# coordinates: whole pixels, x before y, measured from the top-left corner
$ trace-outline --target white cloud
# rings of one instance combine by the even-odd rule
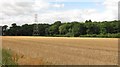
[[[120,0],[106,0],[103,2],[103,6],[104,5],[106,9],[104,13],[103,14],[107,16],[108,16],[109,21],[110,19],[113,20],[117,20],[118,18],[118,3]]]
[[[44,1],[45,0],[35,0],[35,2],[33,6],[34,10],[37,11],[49,8],[50,6],[50,4],[49,3]]]
[[[100,12],[96,9],[90,8],[92,9],[76,9],[64,10],[60,10],[54,11],[56,10],[49,10],[52,8],[63,8],[67,5],[63,4],[57,4],[59,3],[53,4],[50,3],[46,0],[9,0],[9,3],[8,0],[2,0],[0,3],[0,9],[3,9],[1,10],[0,11],[0,26],[2,21],[4,23],[2,24],[7,24],[9,25],[13,23],[14,22],[16,22],[18,24],[23,24],[27,23],[29,24],[33,23],[34,19],[34,14],[37,13],[38,13],[39,17],[39,20],[42,24],[42,22],[47,23],[53,23],[54,21],[61,20],[62,22],[73,21],[83,21],[91,19],[91,20],[96,21],[104,21],[117,20],[118,16],[117,17],[118,13],[118,1],[120,0],[103,0],[105,1],[101,4],[105,7],[105,11],[104,9],[103,12]]]
[[[82,17],[84,20],[89,19],[93,20],[94,21],[108,21],[117,20],[118,18],[118,1],[120,1],[120,0],[103,0],[105,1],[101,4],[104,6],[105,10],[102,12],[97,11],[96,9],[91,9],[93,10],[89,9],[88,9],[87,13],[86,11],[83,12],[83,16]]]
[[[61,8],[64,7],[64,4],[54,4],[53,7]]]

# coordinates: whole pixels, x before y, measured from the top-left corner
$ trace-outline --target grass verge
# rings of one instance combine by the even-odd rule
[[[17,63],[14,59],[15,58],[11,55],[13,55],[11,50],[2,49],[2,67],[17,67],[18,64]]]

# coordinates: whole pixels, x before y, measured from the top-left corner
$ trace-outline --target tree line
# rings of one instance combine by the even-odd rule
[[[61,23],[61,21],[56,21],[55,23],[51,24],[38,24],[39,30],[39,36],[59,36],[74,37],[115,37],[119,38],[120,37],[119,33],[120,35],[120,21],[114,20],[116,21],[108,21],[96,22],[92,22],[91,20],[87,20],[84,22],[75,22],[77,21],[71,22]],[[33,29],[35,28],[33,28],[35,24],[25,24],[20,26],[15,23],[11,24],[11,27],[7,28],[9,27],[6,25],[2,26],[2,30],[3,34],[1,35],[8,36],[33,36]]]

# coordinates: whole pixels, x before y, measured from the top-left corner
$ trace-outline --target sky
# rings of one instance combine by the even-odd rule
[[[93,21],[108,21],[117,20],[118,18],[118,3],[120,0],[0,0],[0,25],[11,25],[13,23],[17,23],[18,25],[27,24],[31,24],[35,23],[34,20],[35,20],[34,15],[37,14],[38,14],[38,19],[39,23],[48,23],[50,24],[55,22],[56,21],[69,22],[76,21],[83,22],[90,19]]]

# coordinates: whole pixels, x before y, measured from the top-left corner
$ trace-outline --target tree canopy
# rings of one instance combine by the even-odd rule
[[[97,37],[99,36],[102,37],[100,36],[105,36],[109,37],[111,35],[111,37],[120,37],[119,35],[120,31],[120,21],[111,21],[95,22],[90,21],[92,20],[87,20],[84,22],[71,22],[61,23],[61,21],[56,21],[55,23],[51,24],[38,24],[39,28],[39,32],[40,32],[39,36],[70,36],[74,37],[85,36],[91,36],[93,35]],[[33,28],[34,24],[25,24],[20,26],[15,23],[11,24],[11,26],[9,29],[7,25],[2,26],[2,29],[3,35],[10,36],[33,36]],[[109,36],[108,35],[109,33]]]

